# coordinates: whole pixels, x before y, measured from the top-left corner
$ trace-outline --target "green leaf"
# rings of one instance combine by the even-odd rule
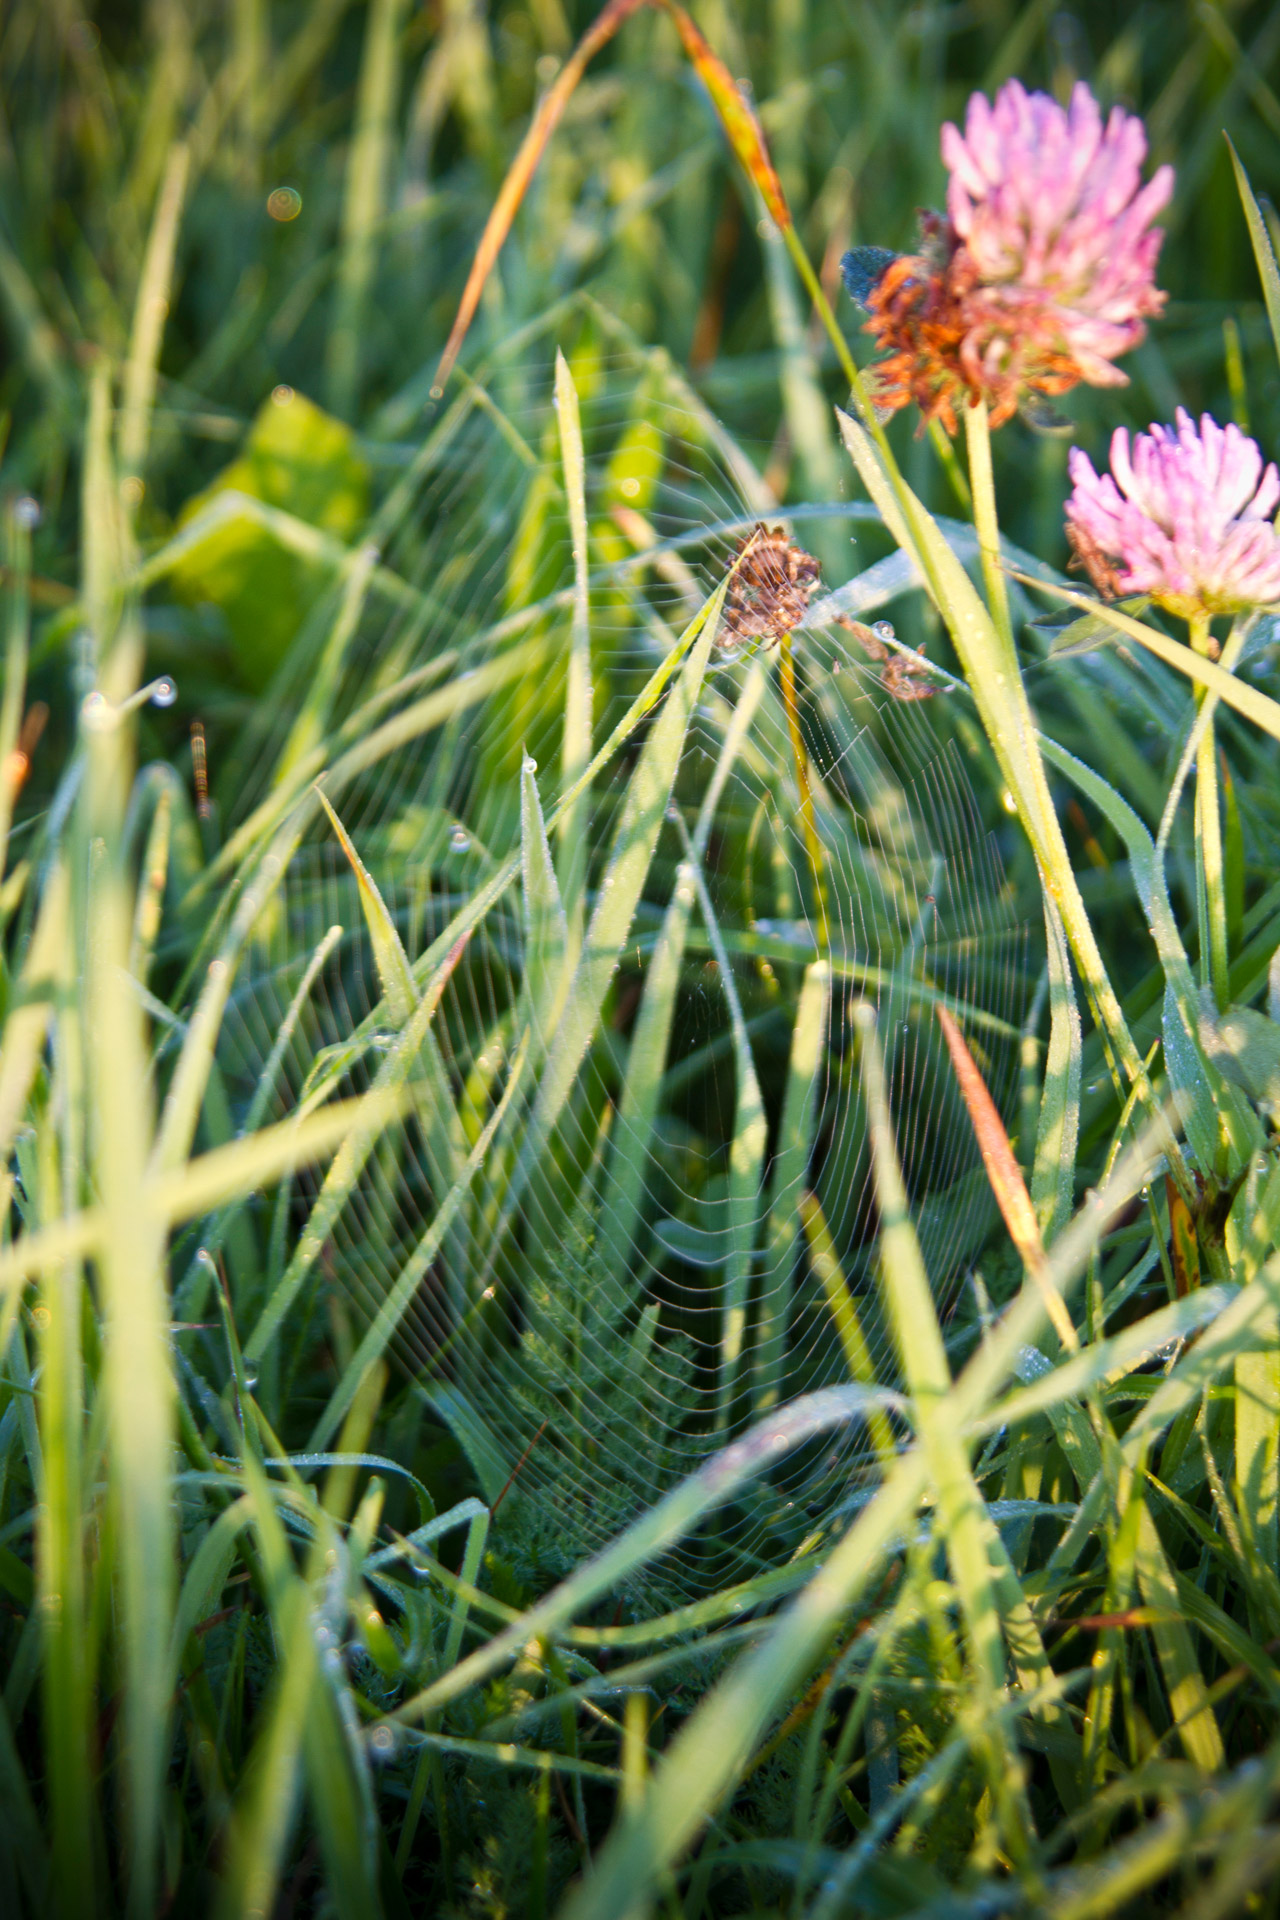
[[[1226,1079],[1245,1090],[1258,1108],[1274,1118],[1280,1108],[1280,1024],[1254,1008],[1234,1007],[1217,1016],[1211,1007],[1202,1008],[1198,1033],[1205,1052]]]
[[[205,490],[188,501],[178,520],[184,527],[221,493],[239,492],[285,512],[347,543],[363,523],[368,509],[369,476],[351,430],[299,394],[280,388],[259,410],[240,455]],[[267,529],[245,520],[232,520],[208,534],[173,566],[170,576],[180,598],[216,604],[226,620],[238,670],[248,686],[259,691],[266,686],[329,578],[327,569],[282,546]]]

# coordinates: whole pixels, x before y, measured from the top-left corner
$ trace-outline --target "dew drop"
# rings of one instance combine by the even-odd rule
[[[154,683],[151,692],[151,702],[154,706],[165,708],[172,706],[177,698],[178,690],[176,684],[171,678],[163,677]]]
[[[470,846],[470,838],[465,828],[458,824],[451,831],[449,843],[451,849],[456,852],[466,852]]]
[[[886,620],[881,620],[872,624],[872,632],[881,640],[887,642],[896,639],[896,633],[892,623]]]
[[[18,527],[30,531],[39,525],[41,518],[41,509],[39,503],[31,495],[24,495],[15,500],[12,507],[13,519]]]
[[[114,710],[104,694],[97,689],[88,693],[82,703],[81,712],[83,724],[92,731],[107,731],[112,725],[115,718]]]
[[[256,1368],[246,1365],[243,1372],[244,1384],[250,1392],[257,1386],[259,1376]]]
[[[672,823],[678,823],[682,817],[681,811],[678,805],[673,802],[668,804],[665,810],[665,818]]]
[[[536,759],[526,753],[523,764],[525,771],[531,774],[535,774],[538,769],[538,763]]]

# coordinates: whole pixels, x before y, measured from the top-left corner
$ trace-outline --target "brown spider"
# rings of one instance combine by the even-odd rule
[[[820,568],[818,560],[793,543],[782,527],[768,528],[761,522],[739,545],[735,554],[735,566],[721,618],[718,643],[724,652],[734,652],[745,640],[762,640],[772,645],[803,622],[810,601],[820,584]]]
[[[869,659],[881,665],[879,679],[881,687],[891,698],[901,701],[913,701],[931,698],[938,689],[922,677],[928,670],[919,661],[892,650],[881,636],[877,627],[870,627],[847,615],[838,614],[835,621],[856,639]]]

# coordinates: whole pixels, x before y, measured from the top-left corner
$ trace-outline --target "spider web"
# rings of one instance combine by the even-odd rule
[[[813,776],[827,908],[823,955],[777,667],[768,650],[720,650],[702,686],[643,893],[572,1092],[530,1174],[518,1180],[521,1145],[559,1012],[529,992],[534,962],[519,884],[496,900],[461,955],[432,1024],[443,1074],[435,1110],[383,1138],[330,1233],[308,1289],[341,1293],[362,1329],[381,1309],[523,1060],[525,1071],[449,1232],[395,1327],[394,1348],[435,1422],[452,1433],[502,1517],[517,1564],[544,1576],[575,1564],[755,1415],[849,1375],[830,1299],[807,1254],[797,1202],[816,1196],[879,1380],[897,1377],[875,1292],[875,1216],[851,1017],[858,999],[875,1001],[903,1167],[939,1308],[945,1316],[991,1221],[989,1192],[932,1009],[938,997],[959,1012],[997,1103],[1007,1108],[1016,1079],[1025,943],[968,778],[947,699],[900,701],[834,615],[840,605],[866,611],[905,582],[900,565],[884,561],[814,607],[795,641],[801,724]],[[436,691],[441,715],[330,793],[413,961],[521,843],[521,785],[532,764],[544,814],[558,798],[574,579],[547,330],[532,329],[492,360],[398,479],[398,519],[387,515],[381,563],[406,586],[398,606],[370,593],[357,614],[325,718],[332,734],[366,713],[369,729]],[[656,668],[770,503],[751,461],[667,364],[596,320],[573,359],[586,450],[593,731],[598,746]],[[393,1036],[351,866],[321,822],[297,850],[230,1006],[221,1052],[233,1095],[246,1100],[325,930],[342,927],[293,1026],[277,1100],[282,1113],[344,1047],[346,1091],[368,1086]],[[867,1434],[856,1430],[795,1453],[662,1566],[663,1591],[686,1595],[785,1559],[850,1503],[872,1469]],[[593,909],[646,721],[589,791],[584,912]],[[307,688],[287,662],[251,756],[236,773],[238,819],[249,818],[279,778],[278,735]],[[794,538],[857,573],[856,531],[871,509],[850,504],[784,510]],[[301,1177],[276,1205],[273,1278],[317,1188]],[[754,1075],[760,1103],[753,1135],[743,1085]]]

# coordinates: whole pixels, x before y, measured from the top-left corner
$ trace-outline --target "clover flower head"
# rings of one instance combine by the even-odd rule
[[[942,128],[941,154],[950,172],[947,211],[993,316],[1004,309],[1013,330],[1024,307],[1058,328],[1061,346],[1091,385],[1123,384],[1112,362],[1142,340],[1144,319],[1160,311],[1165,299],[1153,280],[1162,234],[1151,223],[1173,193],[1173,170],[1163,165],[1144,187],[1140,177],[1147,146],[1142,120],[1115,107],[1106,119],[1086,84],[1077,82],[1067,108],[1011,79],[990,104],[980,92],[970,96],[963,135],[952,123]]]
[[[1111,440],[1110,472],[1099,476],[1084,451],[1073,447],[1068,464],[1073,489],[1066,508],[1067,530],[1078,560],[1103,594],[1145,593],[1166,609],[1186,619],[1280,604],[1280,540],[1271,518],[1280,500],[1280,477],[1274,464],[1265,465],[1258,445],[1232,424],[1222,428],[1206,413],[1197,424],[1180,408],[1173,427],[1155,425],[1131,441],[1126,429],[1117,429]]]
[[[1141,121],[1116,107],[1106,119],[1086,85],[1078,83],[1067,108],[1010,80],[991,102],[976,92],[969,101],[963,133],[949,122],[942,130],[942,156],[950,172],[946,217],[923,216],[924,244],[919,254],[898,259],[883,273],[867,301],[871,330],[890,357],[878,368],[878,398],[891,409],[913,400],[953,431],[956,401],[985,398],[998,425],[1034,395],[1058,396],[1082,381],[1101,386],[1126,384],[1113,362],[1143,338],[1146,319],[1160,311],[1165,299],[1153,280],[1162,234],[1151,223],[1172,195],[1173,169],[1163,165],[1144,187],[1140,178],[1147,142]]]

